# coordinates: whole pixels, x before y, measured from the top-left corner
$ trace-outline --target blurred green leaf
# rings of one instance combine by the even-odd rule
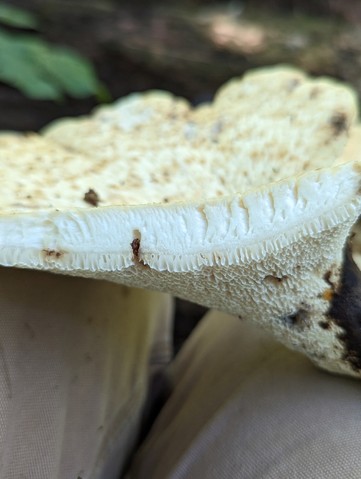
[[[91,64],[82,57],[74,52],[64,48],[48,48],[45,44],[30,47],[33,57],[39,68],[44,70],[53,80],[58,86],[68,94],[74,97],[84,97],[96,94],[99,87],[98,81],[93,68]]]
[[[0,29],[0,80],[17,88],[30,98],[48,100],[61,100],[66,95],[80,98],[95,95],[100,99],[104,92],[104,87],[98,80],[91,64],[78,54],[69,49],[58,47],[53,47],[37,36],[26,34],[11,34]]]
[[[38,23],[36,17],[32,14],[22,9],[17,8],[7,4],[0,2],[0,23],[10,26],[20,28],[26,28],[37,29]]]

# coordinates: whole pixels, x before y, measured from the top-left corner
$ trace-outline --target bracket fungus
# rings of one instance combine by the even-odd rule
[[[279,67],[255,71],[222,87],[212,103],[193,108],[184,100],[160,91],[132,95],[110,106],[103,106],[89,117],[61,120],[48,127],[41,136],[34,134],[22,136],[7,134],[0,136],[1,174],[3,191],[0,220],[0,264],[4,266],[41,269],[65,274],[105,279],[123,284],[166,292],[258,323],[291,348],[304,352],[318,365],[331,371],[361,376],[361,316],[356,292],[358,277],[349,254],[344,255],[350,232],[361,212],[360,165],[353,154],[352,161],[343,153],[357,118],[357,103],[353,92],[345,86],[327,79],[311,79],[293,68]]]

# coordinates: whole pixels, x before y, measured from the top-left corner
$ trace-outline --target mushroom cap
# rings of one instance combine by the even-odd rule
[[[48,270],[66,274],[106,279],[128,285],[164,291],[259,323],[290,347],[304,352],[318,364],[330,370],[360,376],[361,352],[350,340],[350,333],[333,305],[344,285],[344,244],[361,210],[360,165],[355,161],[346,161],[343,152],[357,115],[355,95],[349,88],[327,79],[311,80],[298,70],[282,67],[253,72],[240,79],[231,81],[218,92],[213,103],[193,108],[185,101],[163,92],[135,94],[111,106],[102,107],[89,117],[59,121],[47,128],[43,136],[34,134],[23,136],[8,134],[0,136],[3,193],[0,217],[0,265]]]

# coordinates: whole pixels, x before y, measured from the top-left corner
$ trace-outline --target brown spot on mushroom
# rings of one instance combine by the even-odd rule
[[[324,274],[324,277],[323,277],[326,282],[332,286],[333,286],[333,284],[330,280],[331,275],[331,271],[330,270],[328,271]]]
[[[84,195],[83,200],[87,203],[95,207],[99,206],[98,205],[100,200],[98,195],[95,191],[94,189],[89,189]]]
[[[340,269],[336,265],[332,265],[330,269],[324,274],[323,278],[326,283],[328,283],[331,288],[332,292],[338,291],[337,290],[339,286],[338,281],[339,283]]]
[[[321,298],[327,301],[331,301],[333,299],[334,293],[334,289],[327,289],[322,293]]]
[[[335,136],[338,136],[348,130],[348,123],[346,114],[342,112],[336,112],[330,119],[329,123]]]
[[[134,259],[139,259],[140,240],[139,238],[135,238],[131,243],[131,245],[133,253]]]
[[[329,321],[321,321],[318,323],[321,328],[325,330],[329,330],[331,327],[331,325]]]
[[[312,359],[319,362],[320,361],[324,361],[326,358],[325,354],[319,353],[315,352],[317,353],[311,353],[310,355],[311,359]]]
[[[134,230],[133,234],[134,238],[130,244],[133,254],[133,258],[135,265],[136,265],[149,268],[147,267],[149,266],[143,263],[145,262],[141,259],[140,255],[141,251],[141,234],[139,230]]]
[[[54,258],[58,259],[62,257],[65,253],[64,251],[60,251],[48,249],[43,249],[42,251],[44,254],[46,259]]]
[[[296,326],[299,327],[305,326],[308,322],[310,313],[306,308],[302,307],[298,309],[298,310],[283,318],[281,320],[289,326],[294,327]]]
[[[280,284],[284,281],[288,279],[288,276],[286,275],[279,277],[275,275],[266,275],[263,282],[275,285],[279,285]]]

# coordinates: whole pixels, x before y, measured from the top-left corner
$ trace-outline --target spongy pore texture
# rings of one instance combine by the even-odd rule
[[[1,178],[3,187],[0,220],[0,264],[48,270],[61,273],[107,279],[129,285],[164,291],[259,322],[289,346],[307,353],[316,363],[330,370],[360,375],[348,358],[347,345],[342,341],[343,327],[327,315],[334,292],[330,290],[330,277],[336,286],[340,280],[343,248],[350,231],[361,211],[360,174],[356,148],[352,147],[352,161],[348,161],[347,143],[357,117],[356,99],[351,89],[327,79],[311,79],[295,69],[280,67],[251,72],[241,79],[232,80],[219,91],[212,103],[193,108],[184,100],[160,91],[132,95],[112,105],[99,108],[89,117],[60,120],[46,129],[42,135],[0,135]]]

